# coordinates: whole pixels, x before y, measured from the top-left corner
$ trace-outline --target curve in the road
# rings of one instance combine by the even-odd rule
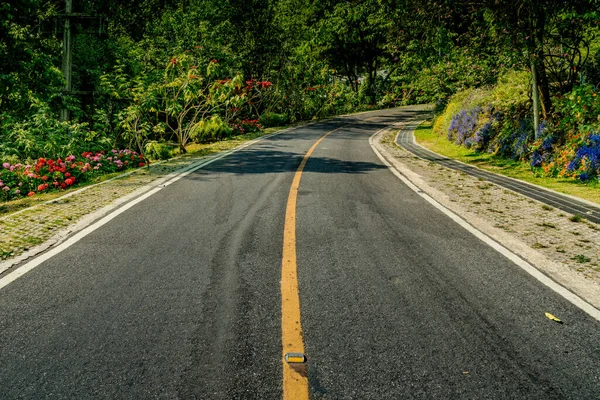
[[[422,159],[433,162],[448,168],[460,171],[478,178],[484,179],[503,187],[538,201],[562,210],[571,214],[580,215],[591,222],[600,223],[600,207],[573,198],[538,186],[483,170],[478,168],[443,156],[425,148],[417,144],[414,137],[414,131],[421,121],[412,121],[402,127],[396,138],[396,144],[402,147]]]
[[[532,400],[597,398],[600,387],[600,346],[598,322],[524,272],[510,260],[454,222],[397,179],[371,149],[367,139],[380,128],[417,116],[418,109],[387,110],[321,122],[264,140],[192,172],[136,204],[0,291],[0,398],[123,398],[273,399],[282,398],[281,278],[286,207],[296,171],[314,143],[328,132],[346,125],[323,140],[308,157],[297,192],[295,228],[297,266],[304,346],[309,359],[307,370],[309,396],[313,399],[483,398]],[[557,325],[543,314],[550,311],[565,323]]]

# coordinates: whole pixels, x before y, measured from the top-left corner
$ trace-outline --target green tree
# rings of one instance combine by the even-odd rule
[[[393,26],[390,16],[392,10],[388,2],[377,0],[363,0],[354,2],[331,1],[320,3],[320,8],[314,11],[319,19],[315,26],[315,41],[319,46],[322,56],[326,58],[331,66],[341,73],[355,92],[358,92],[360,80],[365,81],[367,95],[371,104],[375,104],[375,83],[378,73],[389,59],[394,58],[388,46],[392,36]]]
[[[528,68],[536,79],[539,90],[544,118],[548,118],[552,108],[552,90],[564,93],[571,90],[577,79],[577,74],[573,73],[582,67],[586,59],[582,55],[582,49],[588,46],[588,34],[590,27],[597,25],[599,17],[598,11],[600,4],[597,0],[578,0],[568,1],[556,0],[524,1],[487,0],[484,5],[492,13],[497,33],[505,38],[504,47],[511,57],[524,68]]]

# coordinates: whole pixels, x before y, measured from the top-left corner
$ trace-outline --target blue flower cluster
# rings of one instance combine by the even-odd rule
[[[530,120],[521,120],[519,123],[519,127],[504,131],[506,133],[499,135],[497,141],[498,147],[497,154],[501,156],[518,160],[526,157],[529,151],[528,143],[529,143],[531,136],[531,129],[529,129]]]
[[[466,142],[472,135],[477,124],[478,118],[481,111],[481,107],[476,107],[469,110],[462,110],[452,118],[448,131],[448,140],[452,140],[455,132],[456,132],[456,144],[467,144],[467,148],[469,146]]]
[[[532,155],[530,161],[530,165],[533,167],[541,167],[542,163],[545,161],[544,156],[539,150],[532,151]]]
[[[532,152],[530,163],[531,167],[539,167],[545,162],[549,161],[552,156],[553,148],[554,144],[557,142],[557,138],[553,135],[549,135],[544,138],[540,147]],[[544,129],[541,128],[544,123],[543,121],[540,125],[539,133],[543,133]]]
[[[583,181],[600,176],[600,134],[591,134],[588,138],[585,144],[579,147],[574,158],[568,163],[567,170],[572,171],[576,171],[583,165],[585,170],[579,175],[579,179]]]
[[[517,160],[525,158],[528,152],[528,144],[530,135],[526,132],[521,131],[517,136],[513,144],[512,149],[512,155],[513,159]]]
[[[477,131],[473,137],[468,139],[465,143],[468,147],[473,147],[479,151],[483,151],[487,146],[493,134],[493,130],[492,121],[485,124]]]

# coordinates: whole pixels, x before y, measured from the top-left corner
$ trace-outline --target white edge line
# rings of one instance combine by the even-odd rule
[[[0,290],[43,263],[73,245],[86,236],[115,218],[119,215],[161,190],[191,173],[227,156],[242,150],[254,144],[263,140],[289,131],[298,128],[306,126],[306,125],[284,129],[280,131],[254,139],[231,150],[220,153],[213,157],[198,164],[195,163],[178,171],[172,173],[159,180],[146,185],[154,188],[118,208],[99,220],[78,232],[60,244],[4,276],[0,280]]]
[[[126,203],[91,225],[83,229],[55,247],[39,256],[33,255],[34,259],[30,261],[13,271],[0,278],[0,290],[43,263],[54,256],[65,250],[95,230],[99,228],[130,208],[178,180],[199,169],[214,162],[246,148],[256,143],[271,137],[282,134],[295,129],[302,128],[315,124],[327,122],[339,117],[335,117],[320,121],[316,121],[294,127],[287,128],[280,131],[257,138],[239,146],[231,150],[219,153],[205,161],[201,160],[199,164],[193,163],[189,166],[183,168],[147,185],[147,187],[155,187],[131,201]],[[77,191],[61,197],[68,197],[74,194],[88,189],[90,187],[85,187]],[[99,185],[110,181],[107,180],[91,186]],[[132,174],[136,170],[123,174],[126,175]],[[113,180],[124,176],[123,175],[110,179]],[[56,199],[48,202],[56,201]]]
[[[378,131],[369,138],[369,143],[374,152],[379,158],[389,169],[392,173],[411,189],[466,230],[520,267],[540,282],[598,321],[600,321],[600,311],[580,297],[576,295],[564,287],[545,275],[532,265],[517,255],[482,232],[478,230],[462,218],[425,193],[403,175],[391,164],[385,158],[374,145],[374,137],[388,128],[385,128]]]

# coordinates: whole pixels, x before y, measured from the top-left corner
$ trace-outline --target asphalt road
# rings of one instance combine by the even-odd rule
[[[445,157],[416,144],[414,138],[413,132],[418,124],[418,120],[407,124],[401,130],[396,139],[396,143],[417,156],[423,159],[434,162],[449,168],[463,172],[478,178],[484,179],[521,194],[572,214],[582,216],[592,222],[600,224],[600,207],[589,202],[581,201],[573,197],[569,196],[518,180],[501,175],[489,172],[479,168]]]
[[[396,109],[338,119],[301,128],[265,140],[200,169],[146,199],[0,291],[0,399],[278,399],[282,397],[280,287],[284,214],[292,178],[306,151],[326,132],[344,127],[324,139],[307,162],[300,185],[297,209],[297,254],[302,321],[312,399],[600,399],[600,324],[534,279],[439,212],[398,180],[372,152],[367,138],[383,126],[415,115],[413,109]],[[565,324],[554,323],[543,315],[548,311],[560,317]]]

